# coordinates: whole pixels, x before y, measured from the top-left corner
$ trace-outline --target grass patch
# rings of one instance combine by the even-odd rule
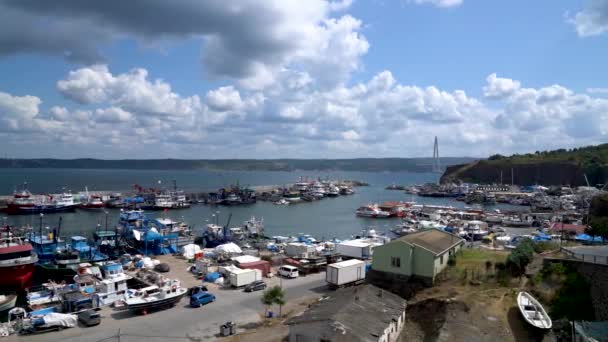
[[[495,251],[479,249],[464,249],[457,255],[456,262],[456,267],[466,267],[473,268],[478,267],[485,268],[486,261],[491,261],[494,265],[498,262],[505,262],[509,252],[501,251]]]
[[[483,284],[495,279],[496,273],[495,265],[498,263],[504,263],[509,253],[502,251],[494,251],[479,249],[463,249],[457,253],[454,264],[449,267],[447,271],[447,277],[453,280],[458,281],[463,285],[472,281],[476,281]]]

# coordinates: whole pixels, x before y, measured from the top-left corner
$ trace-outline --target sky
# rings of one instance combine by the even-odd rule
[[[608,0],[557,1],[417,0],[251,0],[229,1],[175,0],[89,1],[67,0],[2,0],[0,4],[0,158],[100,158],[109,159],[186,158],[190,159],[259,158],[431,157],[435,135],[438,139],[440,155],[481,157],[606,143],[608,132]]]

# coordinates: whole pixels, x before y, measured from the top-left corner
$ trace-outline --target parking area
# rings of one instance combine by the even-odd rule
[[[216,301],[198,308],[190,308],[188,298],[183,299],[174,308],[154,312],[141,316],[122,311],[115,311],[109,308],[101,310],[102,321],[100,325],[88,328],[79,326],[61,331],[31,336],[11,336],[4,341],[35,341],[89,342],[106,341],[137,342],[144,341],[148,342],[174,340],[206,341],[217,339],[220,330],[220,326],[228,321],[234,321],[237,325],[237,332],[244,326],[251,325],[260,321],[265,310],[260,300],[262,291],[248,293],[240,289],[225,288],[214,285],[209,285],[209,290],[217,297]],[[319,296],[328,291],[325,281],[325,272],[290,279],[281,279],[277,278],[265,279],[269,286],[281,284],[286,292],[288,302],[306,297]],[[202,284],[191,275],[190,283]],[[120,330],[120,338],[116,337]],[[182,266],[186,264],[182,260]]]

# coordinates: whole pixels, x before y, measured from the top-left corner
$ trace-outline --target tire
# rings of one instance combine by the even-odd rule
[[[166,263],[160,263],[154,267],[154,270],[158,272],[165,273],[170,271],[170,266]]]

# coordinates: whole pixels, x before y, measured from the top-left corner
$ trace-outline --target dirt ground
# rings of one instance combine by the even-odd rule
[[[500,286],[493,277],[495,270],[486,267],[484,260],[490,259],[496,262],[504,258],[507,254],[495,254],[493,255],[469,255],[442,277],[441,281],[432,288],[425,289],[419,292],[409,301],[406,316],[406,325],[400,337],[402,342],[461,341],[473,342],[500,341],[556,341],[555,337],[552,333],[540,334],[532,329],[523,319],[516,304],[516,295],[526,284],[525,278],[513,280],[508,286]]]
[[[284,318],[266,319],[260,316],[260,322],[252,325],[249,327],[245,327],[247,330],[236,335],[222,339],[222,341],[231,342],[249,342],[268,341],[272,342],[285,341],[288,336],[289,330],[288,326],[283,323],[291,318],[300,314],[306,310],[310,304],[316,302],[320,298],[316,297],[312,297],[302,298],[294,303],[288,303],[283,309]]]

